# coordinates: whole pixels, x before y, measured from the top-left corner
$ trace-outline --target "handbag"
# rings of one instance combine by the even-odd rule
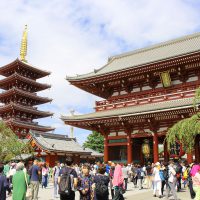
[[[26,173],[24,171],[25,180],[27,188],[26,195],[26,199],[31,199],[32,197],[32,191],[28,184],[27,177]]]

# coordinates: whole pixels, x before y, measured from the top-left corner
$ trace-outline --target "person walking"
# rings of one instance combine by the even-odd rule
[[[195,193],[193,189],[193,183],[191,173],[192,168],[194,164],[195,163],[191,163],[188,167],[187,169],[188,171],[188,178],[187,178],[189,190],[190,192],[191,199],[194,199],[196,194]]]
[[[138,178],[137,175],[138,166],[136,165],[132,165],[131,172],[132,170],[132,181],[134,185],[135,189],[137,186],[137,182]]]
[[[6,191],[9,190],[9,185],[7,180],[6,177],[3,172],[4,168],[3,164],[0,164],[0,200],[6,200]]]
[[[27,173],[25,172],[24,171],[24,164],[21,162],[19,162],[16,166],[16,173],[14,175],[12,180],[13,184],[13,192],[12,199],[15,200],[25,200],[26,198],[27,185],[29,182],[29,177]]]
[[[97,174],[94,176],[95,190],[95,200],[108,200],[109,198],[109,192],[108,188],[109,182],[110,181],[109,176],[105,175],[106,173],[107,175],[106,170],[106,166],[102,165],[103,166],[99,166]]]
[[[33,166],[30,169],[30,174],[31,178],[30,179],[30,185],[32,193],[32,200],[38,200],[39,184],[39,177],[41,173],[40,169],[38,165],[39,165],[38,160],[34,160]]]
[[[45,162],[42,168],[42,189],[43,187],[46,188],[47,186],[48,180],[48,176],[49,170]]]
[[[123,183],[124,182],[123,178],[122,169],[121,165],[117,164],[115,168],[113,179],[112,183],[113,181],[113,184],[115,193],[114,196],[113,200],[124,200],[123,193],[124,186]]]
[[[195,194],[196,192],[195,200],[200,200],[200,165],[194,165],[192,168],[191,173],[193,183],[193,187]]]
[[[143,181],[145,174],[144,170],[143,172],[143,167],[140,166],[142,165],[138,165],[137,174],[137,176],[139,184],[139,190],[143,189]]]
[[[58,178],[59,192],[60,196],[60,200],[75,200],[75,190],[77,187],[78,181],[77,177],[78,178],[76,171],[73,168],[73,159],[71,157],[67,157],[65,161],[65,166],[60,170]],[[67,184],[68,189],[67,187],[68,192],[66,193],[67,192],[60,190],[62,189],[61,186],[63,182],[65,176],[66,178],[69,174],[70,176],[70,180]]]
[[[169,199],[169,194],[171,189],[172,194],[174,198],[174,200],[178,200],[177,194],[176,191],[176,172],[174,168],[174,162],[172,161],[169,162],[168,170],[169,174],[168,183],[166,189],[166,199]]]
[[[181,183],[182,169],[182,161],[179,161],[176,165],[175,172],[176,170],[176,180],[177,188],[177,192],[180,192],[181,190]]]
[[[122,172],[124,180],[125,190],[126,192],[127,188],[128,180],[129,170],[127,166],[127,164],[124,164],[122,168]]]
[[[94,200],[94,190],[95,186],[94,181],[94,176],[93,176],[89,173],[90,171],[90,165],[86,163],[82,165],[81,172],[78,177],[78,183],[77,190],[79,191],[80,195],[80,200]]]
[[[112,200],[114,197],[114,190],[112,181],[113,179],[115,167],[115,163],[112,163],[111,165],[110,174],[109,172],[110,184],[110,188]]]
[[[160,163],[158,162],[154,164],[156,165],[155,166],[153,171],[154,179],[154,183],[153,196],[156,197],[156,192],[158,189],[159,197],[160,199],[161,197],[161,184],[160,169]]]
[[[148,164],[146,168],[146,174],[147,172],[146,177],[146,183],[147,189],[150,189],[152,186],[152,167],[150,162],[148,162]]]
[[[59,197],[58,190],[58,179],[61,167],[60,166],[60,161],[59,163],[57,160],[56,165],[53,169],[53,177],[54,191],[54,198],[58,198]]]

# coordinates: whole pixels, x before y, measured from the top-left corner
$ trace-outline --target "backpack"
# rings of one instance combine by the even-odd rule
[[[59,188],[59,194],[70,195],[72,191],[72,189],[71,182],[72,184],[71,177],[71,173],[73,169],[72,169],[67,172],[67,168],[64,168],[63,171],[64,171],[63,174],[60,179]]]
[[[159,175],[161,179],[161,181],[165,181],[164,175],[164,171],[163,170],[159,170]]]
[[[109,194],[108,189],[108,187],[104,184],[105,183],[101,180],[97,182],[96,185],[96,190],[95,188],[96,192],[96,195],[103,197],[107,196]]]
[[[166,170],[163,170],[163,176],[165,181],[168,181],[169,175],[168,169],[164,169]]]
[[[187,169],[186,169],[183,174],[183,178],[186,179],[188,178],[188,173]]]

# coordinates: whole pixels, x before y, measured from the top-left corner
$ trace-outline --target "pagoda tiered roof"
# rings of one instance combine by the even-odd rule
[[[33,75],[33,77],[29,77],[35,79],[36,79],[44,77],[51,74],[52,73],[44,70],[42,70],[37,68],[33,66],[26,62],[24,62],[20,60],[17,57],[17,59],[10,63],[6,65],[1,67],[0,70],[0,75],[7,77],[17,72],[19,73],[23,73],[24,71],[29,72],[30,75]]]
[[[33,107],[29,106],[24,106],[19,104],[13,103],[9,103],[11,104],[7,104],[3,106],[0,106],[0,116],[5,113],[3,112],[15,111],[19,111],[25,113],[29,113],[36,116],[34,117],[36,118],[41,118],[51,116],[53,115],[53,113],[44,111],[40,111]]]
[[[6,123],[12,127],[12,126],[15,127],[19,127],[21,128],[34,130],[39,131],[42,133],[45,132],[49,132],[54,130],[55,128],[48,126],[44,126],[40,125],[36,122],[30,122],[22,121],[14,119],[11,118],[11,119],[5,121],[5,123]]]
[[[46,84],[39,83],[34,80],[24,77],[17,73],[15,73],[13,74],[8,77],[1,80],[0,81],[0,88],[3,89],[7,90],[10,89],[10,85],[15,85],[16,88],[17,84],[15,83],[18,83],[19,85],[20,81],[23,85],[24,83],[30,86],[31,87],[32,87],[33,92],[35,92],[47,89],[51,87],[50,85]],[[25,87],[25,89],[21,88],[23,90],[27,90]]]
[[[32,93],[25,91],[22,90],[17,88],[12,88],[12,89],[5,91],[1,93],[0,94],[0,102],[2,103],[6,103],[6,102],[8,98],[12,98],[14,95],[19,97],[20,98],[24,98],[28,99],[33,100],[32,103],[32,105],[37,105],[50,102],[52,101],[52,99],[44,97],[41,97],[36,94],[37,93]]]

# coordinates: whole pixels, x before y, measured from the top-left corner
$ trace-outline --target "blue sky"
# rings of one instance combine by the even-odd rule
[[[70,109],[74,109],[77,113],[82,114],[93,111],[94,103],[98,98],[70,85],[65,79],[66,75],[71,76],[90,72],[100,67],[105,64],[110,56],[150,45],[188,34],[200,31],[200,0],[114,0],[45,0],[36,0],[32,1],[24,0],[13,0],[11,1],[0,1],[0,65],[8,64],[19,56],[19,52],[22,32],[26,23],[28,26],[28,54],[27,59],[29,63],[42,69],[52,71],[51,76],[38,80],[52,85],[52,89],[38,93],[42,96],[47,96],[54,99],[52,103],[40,106],[41,110],[49,110],[55,113],[53,118],[43,119],[39,120],[40,124],[49,125],[56,127],[55,133],[68,134],[70,129],[60,119],[61,114],[68,115]],[[75,128],[75,135],[80,143],[84,141],[89,133],[88,131]]]

